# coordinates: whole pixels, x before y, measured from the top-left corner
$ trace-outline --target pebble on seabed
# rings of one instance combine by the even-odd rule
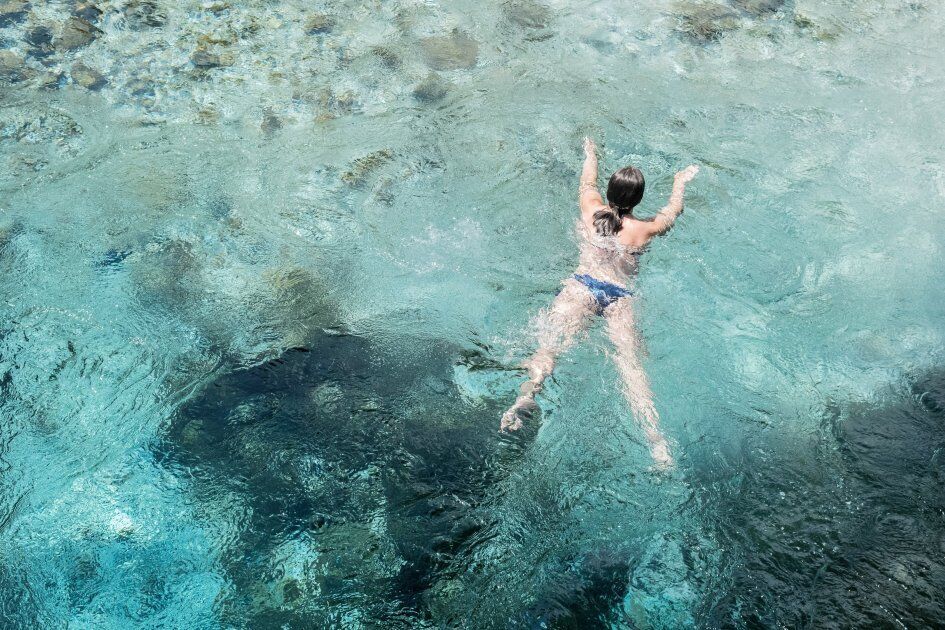
[[[400,58],[394,51],[387,47],[381,46],[374,46],[371,50],[374,56],[378,58],[384,66],[390,69],[396,69],[401,67],[402,63]]]
[[[446,97],[449,84],[445,81],[435,72],[432,72],[413,89],[413,96],[418,100],[425,103],[434,103],[439,101]]]
[[[680,10],[681,23],[677,30],[687,35],[698,43],[705,44],[718,41],[725,32],[739,28],[739,15],[728,6],[717,4],[702,5],[698,4],[681,5]]]
[[[89,22],[96,22],[103,13],[101,9],[91,2],[77,2],[73,9],[73,15]]]
[[[421,40],[421,44],[425,60],[428,66],[435,70],[445,70],[466,69],[474,67],[477,63],[478,51],[478,43],[464,32],[454,29],[449,35],[428,37]]]
[[[37,83],[37,88],[45,90],[51,90],[58,89],[62,82],[64,76],[63,72],[55,71],[46,73],[40,77]]]
[[[42,59],[52,55],[54,51],[52,45],[53,37],[52,32],[47,26],[39,25],[28,30],[24,38],[24,42],[29,45],[28,54],[36,59]]]
[[[341,176],[342,181],[352,186],[357,186],[363,183],[370,174],[381,166],[390,161],[393,157],[393,152],[389,149],[383,149],[371,153],[355,160],[350,169],[344,172]]]
[[[304,27],[306,33],[311,35],[327,33],[331,30],[334,24],[330,17],[322,13],[314,13],[306,19]]]
[[[85,19],[76,17],[71,17],[64,24],[60,36],[55,42],[55,47],[59,50],[74,50],[88,44],[101,34],[101,31]]]
[[[266,108],[263,117],[260,127],[261,130],[267,138],[273,135],[277,131],[282,128],[283,124],[282,120],[277,116],[271,108]]]
[[[24,0],[8,0],[4,2],[0,0],[0,27],[4,27],[21,21],[25,18],[30,5]]]
[[[207,69],[232,65],[233,61],[232,55],[228,53],[219,54],[211,52],[202,47],[198,47],[191,56],[191,62],[196,68],[203,69]]]
[[[73,81],[77,84],[90,90],[98,90],[105,86],[108,82],[101,73],[79,61],[72,65],[70,72]]]
[[[502,9],[508,20],[520,26],[527,28],[542,28],[546,26],[550,20],[552,16],[551,12],[548,7],[533,0],[512,0],[503,5]]]
[[[786,0],[734,0],[733,3],[736,7],[756,17],[763,17],[776,12],[784,6]]]
[[[123,9],[124,16],[127,24],[132,30],[140,30],[146,27],[157,27],[162,26],[166,23],[167,17],[165,13],[161,10],[153,0],[131,0]]]
[[[24,80],[29,75],[29,70],[25,64],[25,60],[14,52],[7,50],[0,50],[0,80],[11,82],[16,82]]]

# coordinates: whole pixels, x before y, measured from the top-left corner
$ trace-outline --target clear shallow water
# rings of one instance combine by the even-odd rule
[[[50,1],[0,16],[5,81],[0,92],[0,258],[3,314],[0,341],[0,619],[9,627],[734,627],[931,626],[941,623],[945,576],[941,447],[945,400],[943,270],[942,55],[933,44],[945,17],[933,2],[659,4],[629,12],[613,4],[395,3],[312,7],[299,3],[101,3],[95,39],[70,50],[57,43],[74,5]],[[703,164],[680,225],[645,256],[638,287],[649,374],[679,467],[669,477],[650,474],[647,450],[624,402],[599,328],[566,357],[541,401],[545,422],[525,449],[500,442],[495,430],[520,378],[513,366],[532,349],[529,318],[549,301],[577,258],[572,229],[580,137],[597,137],[605,170],[633,161],[648,175],[647,211],[659,208],[678,166]],[[83,79],[77,61],[102,74],[104,85]]]

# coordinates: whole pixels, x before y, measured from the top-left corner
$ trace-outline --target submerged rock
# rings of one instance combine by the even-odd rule
[[[43,59],[53,54],[54,50],[52,45],[53,39],[52,31],[47,26],[38,26],[29,30],[24,37],[24,42],[29,46],[28,50],[28,54],[33,57],[39,59]]]
[[[129,81],[125,86],[126,91],[136,98],[153,98],[155,95],[155,86],[154,81],[148,78],[138,77]]]
[[[282,120],[275,114],[271,108],[266,108],[260,127],[263,133],[268,137],[275,133],[277,131],[282,128],[283,124]]]
[[[227,2],[218,0],[207,5],[203,5],[205,9],[215,14],[219,14],[229,10],[232,6]]]
[[[204,125],[210,125],[219,122],[220,116],[220,112],[216,109],[210,106],[206,106],[199,109],[196,114],[196,123]]]
[[[205,69],[209,69],[219,67],[232,65],[233,61],[232,55],[228,53],[215,53],[199,46],[191,56],[191,62],[196,68]]]
[[[734,5],[738,8],[756,17],[763,17],[776,12],[784,6],[786,0],[734,0]]]
[[[328,16],[322,13],[314,13],[305,19],[304,29],[306,33],[310,35],[327,33],[331,31],[334,25],[333,20]]]
[[[739,24],[739,18],[737,13],[727,6],[714,4],[707,5],[688,5],[681,18],[681,23],[677,29],[698,43],[705,44],[718,41],[725,32],[736,29]]]
[[[799,12],[795,12],[794,17],[794,23],[797,28],[802,31],[811,34],[814,39],[821,41],[834,41],[839,37],[839,33],[836,29],[832,29],[818,24],[811,18],[804,14]]]
[[[107,250],[98,264],[99,267],[116,269],[120,267],[126,258],[127,258],[133,253],[132,250],[124,250],[111,249]]]
[[[0,129],[0,140],[13,140],[28,145],[45,145],[54,146],[62,151],[71,152],[75,149],[83,131],[76,121],[63,111],[49,107],[41,107],[28,112],[17,112],[13,111],[4,117]]]
[[[123,12],[128,27],[134,30],[138,30],[149,27],[158,27],[162,26],[166,23],[167,19],[166,13],[152,0],[133,0],[124,6]]]
[[[29,3],[24,0],[8,0],[4,1],[0,0],[0,27],[4,27],[24,20],[30,7]]]
[[[502,5],[502,10],[507,19],[511,22],[525,28],[544,28],[550,21],[552,17],[552,13],[548,7],[533,0],[513,0]]]
[[[97,91],[109,83],[101,73],[81,62],[77,62],[71,66],[70,74],[73,81],[77,84],[90,90]]]
[[[447,96],[449,88],[449,83],[444,80],[436,72],[432,72],[413,89],[413,96],[418,100],[424,103],[435,103],[440,101]]]
[[[53,38],[52,31],[46,26],[41,25],[29,29],[24,36],[24,42],[31,47],[49,46],[52,42]]]
[[[28,77],[30,71],[25,64],[25,60],[14,52],[7,50],[0,50],[0,80],[13,83],[21,81]]]
[[[477,63],[478,51],[478,43],[462,31],[454,30],[450,35],[429,37],[422,39],[421,43],[424,59],[429,67],[435,70],[445,70],[466,69],[474,67]]]
[[[80,1],[75,4],[72,13],[75,16],[90,22],[96,22],[101,16],[103,12],[100,8],[91,2]]]
[[[57,89],[63,84],[64,73],[57,71],[45,73],[38,81],[37,85],[40,89],[49,90]]]
[[[371,153],[355,160],[351,168],[344,172],[341,176],[342,181],[350,185],[355,186],[364,182],[368,175],[393,158],[393,153],[388,149],[383,149]]]
[[[356,95],[352,92],[347,90],[339,94],[334,93],[330,88],[325,88],[313,95],[312,101],[321,111],[316,120],[329,120],[336,117],[351,114],[355,109],[358,103]]]
[[[389,48],[380,46],[377,46],[372,48],[371,52],[389,69],[396,69],[400,67],[402,63],[400,58],[394,51]]]
[[[65,23],[59,38],[55,42],[55,47],[59,50],[75,50],[88,44],[98,37],[103,32],[83,18],[71,17]]]

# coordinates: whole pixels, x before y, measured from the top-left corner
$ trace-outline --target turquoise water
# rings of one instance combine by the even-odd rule
[[[945,21],[940,2],[739,0],[699,3],[432,2],[340,3],[112,0],[93,6],[59,1],[0,4],[0,624],[12,628],[526,627],[575,628],[930,627],[945,620],[945,468],[945,305],[943,300],[945,55],[935,43]],[[576,264],[575,197],[584,135],[597,139],[604,171],[634,162],[648,177],[644,214],[659,209],[678,167],[702,164],[680,223],[644,256],[637,288],[648,372],[677,466],[668,475],[651,472],[648,448],[621,396],[606,337],[598,325],[566,358],[539,399],[544,422],[515,443],[495,431],[523,376],[514,366],[535,348],[531,321]]]

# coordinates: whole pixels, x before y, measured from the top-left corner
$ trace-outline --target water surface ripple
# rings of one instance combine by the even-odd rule
[[[945,624],[945,318],[943,248],[945,54],[939,45],[945,4],[899,0],[672,0],[639,5],[551,0],[345,2],[166,0],[7,0],[0,13],[0,626],[94,628],[734,628],[937,627]],[[679,225],[645,254],[636,288],[648,371],[678,467],[654,475],[644,439],[621,396],[606,337],[598,326],[566,357],[539,401],[544,422],[516,442],[495,431],[522,375],[515,367],[535,346],[529,319],[550,300],[577,260],[573,226],[581,137],[597,139],[605,171],[634,162],[648,177],[643,215],[659,209],[677,168],[702,164]]]

